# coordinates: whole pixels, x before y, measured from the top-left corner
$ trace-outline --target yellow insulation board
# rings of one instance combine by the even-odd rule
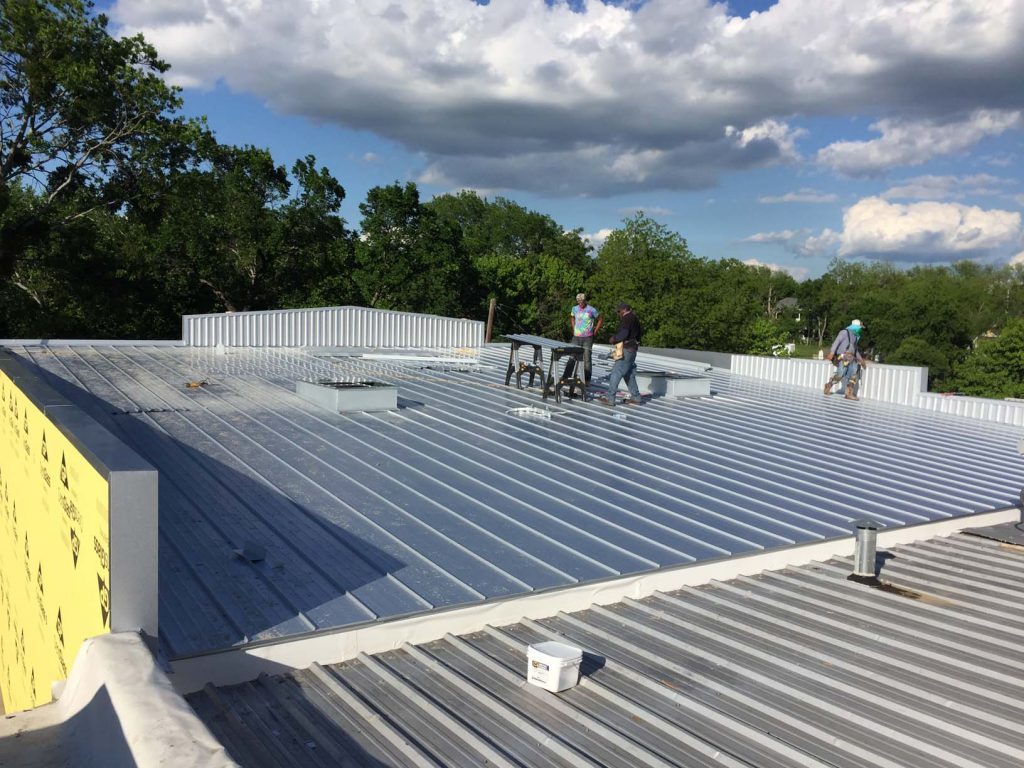
[[[0,686],[4,708],[10,713],[51,702],[51,683],[67,678],[68,668],[84,639],[110,631],[109,483],[5,373],[0,370]]]

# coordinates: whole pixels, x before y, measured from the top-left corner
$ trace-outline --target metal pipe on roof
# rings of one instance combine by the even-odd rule
[[[863,519],[855,523],[855,536],[854,569],[853,576],[859,579],[874,579],[876,575],[875,571],[877,535],[879,524],[869,519]]]

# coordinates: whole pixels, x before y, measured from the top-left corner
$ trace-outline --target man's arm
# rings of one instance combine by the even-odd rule
[[[833,343],[830,350],[830,356],[834,356],[833,357],[839,353],[839,348],[843,339],[841,332],[836,338]]]
[[[603,315],[597,314],[596,322],[593,334],[595,337],[600,330],[603,324]]]

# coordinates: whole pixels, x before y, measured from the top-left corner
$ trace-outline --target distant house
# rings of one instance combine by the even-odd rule
[[[790,314],[795,314],[795,320],[801,320],[801,309],[799,306],[799,300],[795,297],[787,297],[779,301],[775,306],[776,316],[783,313]]]

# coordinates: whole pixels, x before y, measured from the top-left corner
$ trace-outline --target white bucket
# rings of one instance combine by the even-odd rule
[[[558,692],[575,686],[579,680],[582,657],[582,649],[558,642],[549,641],[528,646],[527,682],[553,692]]]

